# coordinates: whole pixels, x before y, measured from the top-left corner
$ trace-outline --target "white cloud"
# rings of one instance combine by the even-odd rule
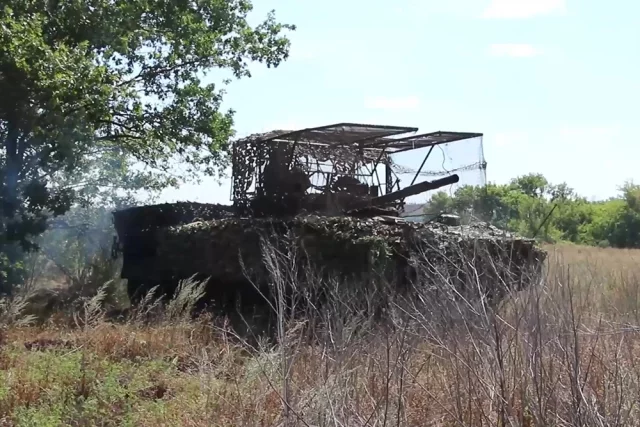
[[[494,19],[518,19],[550,14],[557,13],[562,13],[566,12],[566,0],[491,0],[490,4],[483,14],[483,18]]]
[[[409,96],[405,97],[398,97],[394,98],[382,97],[369,97],[365,99],[365,107],[371,109],[398,110],[412,110],[418,108],[420,104],[419,98],[415,96]]]
[[[492,56],[497,56],[520,57],[532,57],[541,54],[541,50],[529,44],[494,44],[490,46],[489,51]]]

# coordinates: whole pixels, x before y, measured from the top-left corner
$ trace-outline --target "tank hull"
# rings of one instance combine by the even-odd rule
[[[307,295],[323,295],[322,284],[341,282],[343,287],[357,284],[363,292],[373,292],[380,283],[390,285],[399,293],[444,275],[463,289],[472,280],[478,281],[488,294],[499,297],[509,288],[521,288],[536,275],[546,255],[531,240],[520,238],[485,224],[454,226],[437,223],[422,224],[391,217],[360,218],[345,216],[299,216],[286,219],[234,217],[229,208],[192,206],[187,213],[182,205],[182,215],[164,215],[162,220],[150,220],[152,209],[148,207],[145,215],[131,211],[115,220],[123,258],[122,278],[128,279],[130,297],[134,303],[151,287],[158,285],[163,293],[170,297],[181,280],[193,277],[208,281],[204,303],[226,310],[239,304],[250,306],[265,304],[267,299],[272,299],[274,282],[283,282],[286,288],[304,288]],[[130,218],[146,216],[146,228]],[[460,265],[469,265],[469,260],[473,260],[473,269],[459,269]],[[461,270],[474,271],[477,277],[469,278]]]

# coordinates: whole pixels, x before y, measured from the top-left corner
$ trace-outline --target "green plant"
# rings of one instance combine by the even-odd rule
[[[247,65],[252,60],[275,68],[288,57],[289,41],[282,33],[295,27],[276,22],[273,12],[257,25],[251,26],[247,17],[253,7],[249,0],[203,0],[196,2],[153,0],[62,0],[51,2],[36,0],[9,0],[0,5],[0,90],[3,100],[0,110],[0,195],[0,246],[17,241],[26,252],[37,248],[34,238],[46,231],[49,219],[66,213],[72,206],[103,202],[115,203],[135,197],[138,190],[154,193],[162,189],[200,176],[222,174],[228,162],[229,140],[233,134],[233,111],[222,111],[223,90],[214,83],[204,84],[202,75],[213,69],[221,69],[238,78],[251,76]]]

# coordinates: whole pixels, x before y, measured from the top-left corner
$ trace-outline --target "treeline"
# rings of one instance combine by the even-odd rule
[[[491,184],[484,186],[465,186],[458,188],[453,195],[443,191],[436,193],[425,208],[425,213],[430,214],[442,212],[458,214],[466,221],[472,217],[487,221],[498,227],[529,237],[535,237],[548,242],[570,242],[587,245],[624,248],[640,248],[640,186],[632,183],[625,183],[620,189],[620,195],[601,201],[590,201],[579,195],[565,183],[551,184],[542,174],[530,174],[518,177],[503,185]]]

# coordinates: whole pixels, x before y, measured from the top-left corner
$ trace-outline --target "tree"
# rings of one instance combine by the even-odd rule
[[[515,213],[516,209],[507,202],[508,198],[507,195],[511,190],[506,186],[489,183],[486,187],[478,186],[462,186],[457,189],[452,198],[446,192],[441,191],[434,194],[425,209],[426,212],[435,214],[442,212],[450,212],[460,215],[465,222],[470,220],[471,217],[490,222],[499,227],[504,228],[508,228],[508,223]]]
[[[272,11],[260,25],[251,27],[246,19],[253,5],[247,0],[6,0],[0,10],[0,138],[2,145],[0,152],[0,245],[7,247],[16,242],[26,251],[34,248],[33,238],[45,231],[47,218],[62,214],[75,202],[88,199],[111,185],[114,173],[122,177],[125,189],[162,188],[205,174],[214,175],[227,165],[229,140],[233,133],[233,110],[220,110],[224,92],[213,83],[202,84],[206,71],[215,68],[226,70],[237,78],[249,76],[248,61],[257,61],[275,68],[288,57],[289,41],[282,33],[294,26],[277,23]],[[180,164],[181,173],[176,172],[175,164]]]
[[[612,216],[612,220],[609,242],[614,245],[619,247],[634,248],[640,247],[640,186],[636,185],[631,182],[626,182],[620,189],[622,194],[623,208],[619,210]]]
[[[453,198],[449,196],[448,192],[442,191],[438,191],[431,197],[429,201],[424,208],[424,213],[427,215],[436,215],[444,212],[447,213],[453,210]]]
[[[596,205],[582,198],[566,198],[559,196],[556,199],[557,207],[548,222],[561,232],[559,239],[582,244],[595,245],[601,238],[597,236],[596,230],[593,226],[596,212],[597,212]]]
[[[530,197],[543,197],[549,189],[549,182],[542,174],[532,173],[515,178],[511,182],[512,187]]]

